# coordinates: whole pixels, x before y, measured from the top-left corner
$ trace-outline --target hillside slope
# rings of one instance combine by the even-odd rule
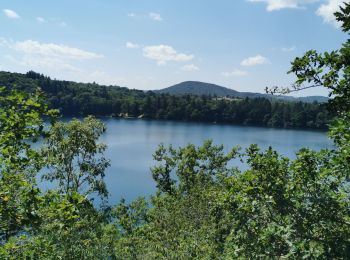
[[[214,84],[196,81],[186,81],[157,91],[155,92],[176,95],[183,95],[187,94],[200,96],[204,95],[209,96],[226,97],[253,98],[257,98],[262,97],[270,99],[278,99],[288,101],[299,101],[311,103],[315,101],[322,103],[328,101],[328,98],[323,96],[294,97],[290,96],[274,96],[266,94],[247,92],[239,92],[235,90]]]
[[[232,89],[231,89],[214,84],[202,82],[194,81],[186,81],[163,89],[156,92],[177,95],[187,94],[196,95],[216,96],[220,97],[229,96],[237,96],[235,97],[241,96],[239,92]]]

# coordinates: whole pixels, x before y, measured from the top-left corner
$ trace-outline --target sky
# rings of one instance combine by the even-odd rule
[[[32,70],[57,79],[116,85],[145,90],[161,89],[188,80],[194,80],[218,84],[238,91],[263,92],[266,86],[288,86],[296,79],[292,76],[286,74],[294,57],[300,56],[310,49],[323,51],[339,49],[346,36],[340,29],[332,14],[344,0],[151,0],[65,0],[56,1],[38,0],[33,1],[13,0],[1,0],[0,5],[0,70],[23,73]],[[324,88],[306,90],[295,95],[326,95]]]

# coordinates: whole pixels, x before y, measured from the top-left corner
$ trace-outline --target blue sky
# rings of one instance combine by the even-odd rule
[[[0,69],[15,72],[37,71],[53,78],[78,81],[117,85],[140,89],[158,89],[188,80],[196,80],[214,83],[241,91],[263,92],[265,87],[274,85],[287,86],[293,82],[294,76],[286,75],[292,59],[310,49],[321,51],[337,49],[347,37],[339,28],[332,15],[341,1],[337,0],[149,0],[86,0],[36,1],[4,0],[0,2]],[[323,89],[312,89],[297,95],[327,94]]]

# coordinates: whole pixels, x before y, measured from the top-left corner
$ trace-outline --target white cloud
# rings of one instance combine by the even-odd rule
[[[180,68],[184,71],[188,71],[189,72],[194,71],[198,71],[199,69],[200,68],[193,64],[187,64],[189,65],[185,65],[182,67]]]
[[[240,64],[242,65],[240,66],[253,66],[266,64],[270,63],[268,59],[265,57],[261,55],[255,55],[257,56],[250,57],[243,60],[242,61]]]
[[[316,12],[317,15],[323,18],[324,23],[328,23],[332,24],[337,27],[340,27],[340,23],[335,19],[334,13],[338,11],[340,6],[342,5],[345,0],[328,0],[327,3],[321,5]]]
[[[20,17],[15,11],[8,9],[4,9],[3,11],[5,15],[9,18],[14,19],[19,19]]]
[[[182,62],[192,60],[194,57],[194,55],[189,55],[182,53],[177,52],[173,47],[166,45],[158,45],[154,46],[147,46],[143,48],[143,56],[150,59],[155,60],[156,60],[158,65],[165,65],[167,61],[171,61]]]
[[[50,43],[42,43],[31,40],[16,42],[4,40],[1,40],[3,46],[8,48],[14,52],[10,60],[14,63],[26,68],[27,70],[32,69],[37,69],[45,71],[50,70],[55,71],[78,72],[82,71],[70,63],[76,61],[94,59],[104,57],[101,55],[72,47]]]
[[[133,49],[141,48],[140,47],[140,45],[135,43],[129,42],[126,43],[126,48]]]
[[[99,58],[104,56],[95,53],[63,45],[40,43],[35,41],[29,40],[21,42],[17,42],[0,37],[0,49],[4,49],[7,53],[4,57],[6,62],[6,66],[4,69],[11,71],[15,70],[25,72],[25,71],[34,70],[49,76],[62,79],[86,82],[98,82],[104,84],[121,84],[126,85],[127,81],[124,78],[116,76],[118,72],[109,73],[98,67],[95,59]],[[88,62],[93,63],[93,66],[85,67]]]
[[[42,23],[46,23],[46,20],[42,17],[36,17],[37,22]]]
[[[236,69],[234,70],[229,72],[225,72],[221,73],[223,76],[228,77],[240,77],[248,75],[249,74],[245,71],[240,70]]]
[[[28,55],[24,55],[21,59],[17,60],[13,59],[20,65],[31,69],[36,68],[40,70],[44,70],[49,69],[57,71],[73,72],[77,73],[78,72],[82,72],[82,70],[77,67],[74,66],[65,60],[64,59],[49,57],[39,57]]]
[[[30,40],[19,42],[14,43],[11,47],[15,50],[27,54],[32,55],[36,55],[50,57],[57,57],[80,60],[83,59],[89,59],[100,58],[104,56],[95,53],[86,51],[76,48],[70,47],[65,45],[61,45],[50,43],[40,43],[36,41]]]
[[[0,37],[0,47],[5,46],[9,45],[8,44],[8,41],[4,38]]]
[[[158,21],[162,21],[163,19],[160,14],[156,13],[149,13],[149,17],[153,20]]]
[[[130,17],[135,17],[136,16],[135,13],[128,13],[127,16]]]
[[[63,27],[67,27],[65,26],[69,25],[65,22],[63,21],[59,23],[59,26]]]
[[[310,4],[316,2],[318,2],[318,0],[246,0],[249,2],[259,2],[266,3],[267,7],[266,6],[267,11],[274,11],[289,8],[295,9],[298,8],[302,8],[306,6],[304,5]]]
[[[281,50],[284,52],[291,52],[297,49],[296,48],[295,46],[290,46],[292,47],[283,47]]]
[[[81,80],[83,82],[98,82],[99,84],[110,85],[127,85],[127,81],[125,78],[121,77],[115,76],[114,72],[113,75],[109,73],[102,70],[96,70],[89,73],[85,72],[78,74],[78,76]]]

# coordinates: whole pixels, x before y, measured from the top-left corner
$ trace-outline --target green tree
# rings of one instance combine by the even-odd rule
[[[42,176],[46,180],[58,182],[59,191],[64,194],[70,195],[74,193],[79,193],[85,196],[94,193],[106,197],[108,193],[104,180],[105,174],[105,169],[111,164],[103,155],[107,145],[98,142],[98,140],[105,130],[104,124],[100,121],[92,117],[87,117],[82,121],[74,119],[68,123],[60,122],[55,123],[50,130],[43,149],[43,153],[47,159],[47,165],[48,171]]]
[[[37,213],[40,218],[40,224],[34,229],[19,236],[11,238],[0,250],[0,258],[3,259],[101,259],[109,259],[113,254],[114,245],[117,235],[115,227],[107,221],[106,217],[103,213],[96,210],[90,200],[78,193],[73,193],[69,196],[60,194],[56,191],[49,191],[41,197],[38,206]]]
[[[0,259],[107,259],[113,255],[114,242],[117,237],[115,226],[108,223],[108,215],[103,211],[96,210],[92,203],[85,195],[89,192],[95,191],[106,194],[101,172],[109,164],[100,154],[106,147],[96,143],[104,128],[102,123],[92,118],[88,118],[83,122],[75,120],[68,124],[53,122],[51,129],[46,125],[47,119],[56,117],[57,111],[49,110],[43,99],[42,92],[31,94],[16,91],[1,89],[2,93],[0,111],[1,143],[0,158],[1,162],[0,181]],[[71,179],[79,180],[81,185],[85,182],[90,185],[87,189],[82,191],[82,187],[78,185],[73,187],[82,192],[82,195],[70,188],[67,194],[57,191],[49,191],[44,193],[37,187],[36,178],[39,171],[55,162],[56,169],[61,169],[58,164],[64,162],[59,159],[72,152],[72,140],[76,144],[80,144],[76,150],[81,157],[76,156],[72,165],[78,165],[83,172],[75,169],[69,174],[78,174]],[[33,144],[42,138],[51,141],[51,149],[44,149],[46,158],[40,148],[34,149]],[[60,158],[57,149],[62,149]],[[63,131],[59,133],[58,126]],[[78,136],[83,139],[78,142]]]
[[[228,257],[256,258],[260,257],[275,258],[309,258],[336,258],[345,259],[349,253],[349,240],[350,236],[349,221],[349,190],[343,180],[342,176],[338,175],[334,162],[334,153],[326,150],[317,152],[306,149],[300,150],[297,154],[297,159],[293,161],[280,156],[270,148],[265,152],[260,152],[257,146],[251,146],[246,152],[249,169],[238,176],[229,180],[229,199],[231,206],[231,210],[235,212],[231,234],[227,240],[225,250]]]
[[[49,110],[44,101],[42,92],[38,90],[32,94],[23,93],[16,90],[7,90],[1,87],[0,92],[0,244],[6,243],[11,236],[14,236],[35,224],[38,220],[36,211],[39,197],[39,190],[36,185],[35,174],[43,167],[43,162],[39,152],[33,148],[32,143],[37,142],[39,138],[45,135],[44,122],[45,117],[53,119],[57,111]]]
[[[226,198],[225,179],[237,173],[236,169],[227,165],[237,154],[236,148],[225,154],[222,146],[215,145],[209,141],[199,147],[192,145],[177,149],[160,146],[153,156],[158,163],[152,170],[158,189],[157,195],[152,196],[150,208],[143,199],[134,202],[129,205],[122,203],[116,208],[117,223],[122,236],[116,244],[116,250],[117,256],[127,259],[159,258],[164,259],[188,259],[192,258],[203,259],[217,259],[223,254],[225,237],[229,234],[232,218],[231,213],[223,207]]]

